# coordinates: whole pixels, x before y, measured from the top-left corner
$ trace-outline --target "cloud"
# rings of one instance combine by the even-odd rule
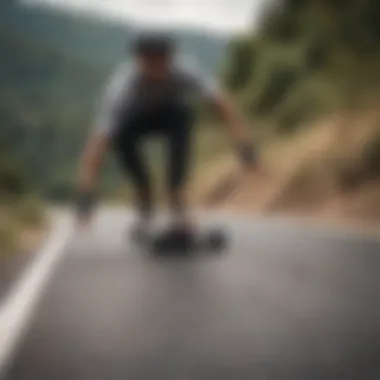
[[[159,26],[179,26],[210,29],[217,32],[230,33],[243,31],[248,29],[254,22],[260,6],[266,0],[105,0],[23,0],[22,2],[28,4],[39,4],[52,6],[105,16],[114,18],[123,19],[141,24]]]

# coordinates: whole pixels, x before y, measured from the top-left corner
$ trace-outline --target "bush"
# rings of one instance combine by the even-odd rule
[[[297,80],[298,72],[296,68],[284,65],[278,65],[274,67],[266,82],[254,105],[254,109],[259,116],[265,116],[267,115],[284,100],[290,90]]]
[[[22,173],[22,172],[15,164],[8,160],[0,159],[0,192],[2,196],[9,196],[7,195],[15,196],[19,196],[25,193],[28,187],[25,178]]]
[[[255,56],[253,46],[251,46],[250,41],[246,39],[241,39],[233,42],[230,46],[228,57],[229,57],[223,76],[224,78],[224,82],[228,88],[234,91],[241,91],[248,83],[250,78],[253,74],[255,67]]]
[[[283,7],[282,10],[274,9],[273,11],[266,15],[262,27],[262,32],[268,37],[273,40],[283,43],[287,43],[291,42],[298,37],[299,31],[295,16],[295,9]]]
[[[17,242],[19,233],[19,229],[17,225],[10,219],[6,220],[3,217],[0,221],[0,257],[8,254],[14,251],[17,247]]]
[[[48,190],[46,191],[46,195],[48,199],[54,202],[62,202],[71,201],[75,199],[76,195],[76,188],[74,184],[68,181],[60,181],[56,180],[52,184],[47,186]]]
[[[329,53],[330,47],[326,41],[317,41],[307,46],[305,54],[305,67],[309,74],[312,72],[321,70],[326,64],[329,57]]]
[[[24,226],[27,228],[32,228],[40,226],[44,223],[45,217],[44,219],[43,205],[36,198],[28,197],[17,202],[12,208],[12,216]]]

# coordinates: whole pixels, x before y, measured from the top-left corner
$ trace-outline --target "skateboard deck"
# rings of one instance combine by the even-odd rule
[[[226,248],[228,240],[226,232],[222,229],[218,228],[204,228],[191,233],[167,229],[151,233],[139,234],[139,236],[134,236],[133,240],[140,246],[145,248],[154,253],[161,254],[173,254],[192,253],[213,252],[217,253],[222,251]]]

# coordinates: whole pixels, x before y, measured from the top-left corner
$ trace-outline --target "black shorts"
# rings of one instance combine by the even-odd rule
[[[143,158],[141,150],[141,143],[152,137],[161,137],[165,140],[168,151],[167,157],[168,157],[167,167],[168,175],[168,191],[175,191],[181,188],[187,178],[190,156],[191,132],[195,117],[195,112],[191,107],[180,104],[172,104],[156,108],[148,112],[133,112],[122,118],[113,139],[113,145],[119,162],[124,172],[128,175],[139,190],[147,190],[151,188],[150,183],[150,179],[146,163]]]

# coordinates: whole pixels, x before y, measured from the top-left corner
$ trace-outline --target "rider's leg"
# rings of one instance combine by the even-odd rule
[[[147,166],[143,158],[141,144],[144,130],[143,126],[136,124],[124,125],[123,132],[117,138],[115,142],[117,156],[122,169],[130,178],[135,188],[137,196],[137,207],[141,221],[149,221],[151,217],[153,205],[152,192],[151,183]]]
[[[168,140],[168,187],[170,207],[174,217],[187,225],[191,225],[188,213],[188,209],[186,197],[186,186],[191,162],[191,157],[192,127],[194,119],[193,111],[185,107],[177,107],[172,112],[167,136]]]

